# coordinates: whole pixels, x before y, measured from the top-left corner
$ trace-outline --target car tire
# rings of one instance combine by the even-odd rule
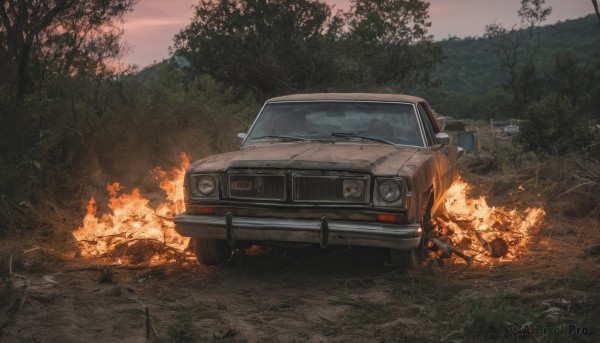
[[[422,260],[426,259],[428,248],[428,239],[429,233],[435,229],[433,218],[431,213],[431,209],[433,205],[433,198],[429,198],[427,209],[424,214],[421,222],[421,226],[423,230],[423,234],[421,242],[419,248],[417,249],[419,258]],[[442,203],[441,207],[438,209],[438,213],[447,213],[445,203]]]
[[[422,221],[423,235],[418,249],[410,250],[390,249],[390,257],[392,266],[398,268],[412,268],[417,266],[417,262],[424,260],[426,256],[427,248],[427,242],[426,238],[428,233],[434,229],[434,225],[432,221],[432,216],[429,208],[424,214]]]
[[[416,250],[410,250],[390,249],[390,257],[392,266],[396,268],[403,268],[401,269],[411,268],[416,266]]]
[[[426,237],[435,227],[432,220],[432,216],[429,210],[427,211],[426,211],[423,217],[422,221],[423,237]]]
[[[215,265],[220,264],[224,261],[226,254],[227,246],[225,241],[213,239],[207,239],[192,237],[190,243],[190,245],[200,264],[207,265]]]

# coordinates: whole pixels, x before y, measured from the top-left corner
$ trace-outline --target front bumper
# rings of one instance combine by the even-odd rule
[[[320,244],[323,248],[329,245],[364,246],[381,247],[408,250],[417,248],[421,242],[422,230],[420,224],[416,223],[402,225],[376,222],[329,221],[324,217],[320,220],[293,219],[254,217],[234,217],[230,214],[224,216],[183,214],[175,217],[175,228],[178,233],[184,236],[192,236],[202,238],[226,240],[232,244],[238,241],[265,241],[311,243]]]

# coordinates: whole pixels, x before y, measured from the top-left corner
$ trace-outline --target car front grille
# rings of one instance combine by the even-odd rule
[[[264,200],[286,200],[286,195],[285,176],[278,174],[228,174],[229,198]]]
[[[281,170],[277,171],[267,170],[242,171],[234,170],[227,173],[227,186],[229,198],[234,199],[303,202],[362,204],[370,203],[370,179],[369,175],[339,172],[301,171]],[[348,187],[348,183],[360,186],[356,188],[361,194],[348,197],[344,189],[344,181]],[[291,180],[292,194],[288,197],[288,184],[287,180]]]
[[[367,176],[326,175],[301,175],[294,175],[293,182],[293,187],[294,201],[323,202],[364,203],[368,203],[369,199],[368,191],[369,187]],[[349,180],[358,181],[362,183],[361,195],[357,197],[344,197],[344,180]]]

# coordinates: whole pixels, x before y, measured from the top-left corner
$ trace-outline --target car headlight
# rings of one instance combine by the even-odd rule
[[[215,181],[213,177],[209,176],[203,176],[198,179],[197,186],[198,191],[203,195],[207,196],[213,194],[216,188],[215,185]]]
[[[206,174],[202,175],[190,175],[190,186],[189,193],[192,199],[212,200],[216,200],[220,198],[219,185],[219,178],[218,174]]]
[[[343,197],[346,198],[359,198],[363,197],[364,181],[365,180],[350,179],[346,179],[344,180],[343,181]]]
[[[401,195],[401,191],[400,184],[395,180],[386,180],[378,184],[378,193],[381,199],[387,202],[394,202],[399,199]]]

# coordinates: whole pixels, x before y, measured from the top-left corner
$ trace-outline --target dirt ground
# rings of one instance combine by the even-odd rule
[[[102,260],[72,259],[57,267],[14,271],[11,289],[4,285],[2,296],[5,304],[0,317],[0,342],[146,342],[147,329],[152,342],[186,342],[219,341],[242,342],[345,342],[349,341],[410,342],[503,342],[530,338],[536,341],[597,341],[600,311],[600,257],[586,254],[582,248],[600,242],[600,226],[593,220],[568,220],[550,215],[546,218],[548,223],[517,260],[467,266],[459,259],[447,260],[443,268],[427,260],[419,269],[395,270],[386,264],[384,254],[377,250],[364,249],[320,251],[316,249],[293,250],[262,256],[239,256],[223,266],[203,267],[195,263],[155,266],[105,266],[111,262]],[[9,241],[2,244],[5,257],[9,246],[16,247],[20,242]],[[27,255],[42,254],[40,249]],[[535,331],[526,335],[528,326]],[[147,325],[146,308],[151,324]]]

